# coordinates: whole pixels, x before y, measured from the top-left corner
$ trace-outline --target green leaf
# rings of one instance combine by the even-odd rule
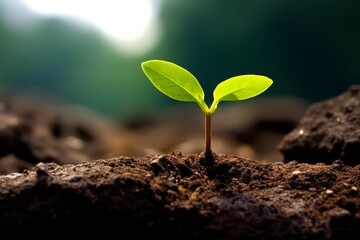
[[[159,60],[152,60],[141,63],[141,66],[145,74],[149,79],[154,86],[161,92],[169,97],[179,101],[193,102],[197,102],[204,113],[208,113],[209,109],[204,100],[204,92],[201,86],[196,78],[189,72],[185,69],[173,63],[165,61]]]
[[[217,108],[218,103],[221,101],[233,101],[242,100],[257,96],[266,90],[274,82],[267,77],[258,75],[242,75],[240,76],[233,77],[224,81],[217,85],[213,93],[214,99],[212,104],[210,108],[210,113],[213,113]]]

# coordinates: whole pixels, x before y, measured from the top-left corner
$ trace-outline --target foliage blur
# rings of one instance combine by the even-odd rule
[[[161,30],[160,40],[156,46],[146,53],[134,55],[119,51],[97,32],[88,28],[83,28],[58,18],[45,18],[32,27],[19,31],[5,21],[4,12],[0,4],[0,83],[1,93],[36,92],[37,94],[54,95],[69,103],[81,104],[107,116],[119,116],[175,103],[154,89],[141,71],[140,62],[150,59],[162,59],[175,62],[189,70],[199,79],[207,95],[207,102],[211,101],[212,90],[221,81],[236,75],[251,73],[265,75],[273,79],[275,84],[263,95],[274,96],[286,95],[300,97],[310,101],[318,101],[337,95],[346,89],[349,85],[359,83],[360,75],[359,61],[360,57],[360,1],[336,0],[296,0],[292,1],[280,0],[230,0],[224,1],[192,0],[163,0],[159,18]]]

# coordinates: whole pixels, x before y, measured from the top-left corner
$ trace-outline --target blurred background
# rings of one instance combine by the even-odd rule
[[[221,103],[213,119],[213,150],[217,153],[231,154],[262,161],[282,161],[282,156],[277,148],[284,135],[294,129],[310,103],[321,101],[341,94],[351,85],[360,83],[360,1],[340,0],[230,0],[224,1],[192,0],[0,0],[0,175],[30,168],[39,162],[74,163],[90,160],[120,156],[142,156],[152,154],[168,153],[174,150],[180,150],[184,153],[200,153],[203,149],[203,115],[195,103],[182,103],[172,100],[156,90],[142,72],[141,62],[152,59],[161,59],[174,62],[192,72],[203,86],[208,104],[212,102],[212,91],[218,83],[232,76],[244,74],[258,74],[267,76],[274,80],[274,84],[261,96],[239,103]]]
[[[249,73],[265,75],[273,79],[275,84],[261,96],[296,96],[311,102],[325,99],[337,95],[350,85],[360,82],[360,24],[360,1],[334,0],[295,1],[275,0],[210,1],[206,0],[92,0],[0,0],[0,93],[5,94],[31,93],[44,96],[48,95],[65,102],[85,106],[105,116],[118,117],[171,105],[179,104],[163,95],[150,85],[140,67],[141,62],[150,59],[162,59],[174,62],[186,68],[196,76],[204,87],[208,102],[212,101],[212,91],[219,82],[231,76]]]

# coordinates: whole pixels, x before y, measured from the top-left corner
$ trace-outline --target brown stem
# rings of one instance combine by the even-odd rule
[[[208,158],[212,158],[211,143],[211,114],[205,114],[205,157]]]

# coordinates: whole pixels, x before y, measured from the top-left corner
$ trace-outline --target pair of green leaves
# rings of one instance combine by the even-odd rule
[[[265,76],[255,75],[243,75],[230,78],[218,84],[213,93],[214,100],[210,108],[207,105],[204,100],[205,94],[198,80],[187,70],[173,63],[160,60],[151,60],[142,63],[142,69],[146,75],[157,89],[169,97],[179,101],[194,102],[198,103],[202,111],[206,114],[212,114],[217,108],[218,103],[221,101],[234,101],[247,99],[258,95],[265,91],[271,85],[273,81]]]

